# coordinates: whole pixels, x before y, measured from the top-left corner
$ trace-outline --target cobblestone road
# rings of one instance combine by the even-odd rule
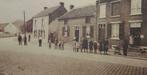
[[[16,43],[10,43],[9,39],[0,41],[1,45],[0,46],[0,75],[147,75],[147,61],[140,60],[134,59],[125,58],[121,57],[108,56],[94,55],[90,54],[74,53],[70,51],[52,50],[45,50],[44,48],[34,47],[27,47],[21,46],[23,47],[16,46]]]

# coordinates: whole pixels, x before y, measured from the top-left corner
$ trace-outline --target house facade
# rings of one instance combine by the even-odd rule
[[[145,0],[97,0],[96,6],[97,8],[97,32],[96,37],[97,35],[97,40],[102,40],[103,38],[107,38],[111,40],[112,45],[116,45],[117,44],[119,40],[126,38],[127,38],[128,40],[131,35],[133,39],[133,44],[136,45],[147,45],[147,38],[146,40],[147,34],[145,29],[146,27],[147,15],[147,6],[146,8],[147,1]]]
[[[61,16],[67,11],[64,7],[64,3],[62,1],[59,6],[57,6],[50,8],[44,7],[44,10],[39,13],[35,16],[33,18],[33,34],[34,38],[38,39],[38,37],[42,37],[43,39],[48,40],[48,36],[49,34],[50,28],[48,28],[55,19]]]
[[[25,29],[27,33],[32,33],[33,31],[33,19],[31,19],[27,21],[26,24],[26,25]]]
[[[96,21],[95,22],[95,17],[96,7],[93,5],[89,6],[88,6],[80,8],[72,9],[68,12],[64,14],[64,15],[59,18],[59,31],[60,31],[58,35],[60,36],[59,39],[60,40],[64,40],[66,42],[72,41],[74,39],[77,41],[79,41],[83,39],[84,38],[95,39],[95,35],[94,34],[96,33],[94,33]]]

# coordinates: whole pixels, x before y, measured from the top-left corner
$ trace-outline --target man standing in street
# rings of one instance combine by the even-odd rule
[[[108,39],[105,39],[104,42],[104,55],[107,55],[109,44]]]
[[[128,46],[128,40],[125,38],[123,41],[123,55],[127,56]]]
[[[19,45],[22,45],[22,37],[19,33],[18,38]]]
[[[25,33],[24,38],[24,45],[27,45],[27,37]]]
[[[94,53],[96,54],[97,53],[98,45],[97,41],[94,41],[93,45],[94,49]]]
[[[28,41],[29,43],[31,39],[31,35],[29,33],[28,37]]]
[[[92,53],[93,49],[93,41],[91,40],[90,39],[89,46],[90,53]]]
[[[42,37],[39,37],[39,47],[43,46],[42,45]]]

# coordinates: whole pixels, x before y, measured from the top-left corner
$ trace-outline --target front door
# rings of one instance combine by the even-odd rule
[[[75,30],[75,40],[78,41],[79,41],[79,30]]]
[[[141,31],[141,28],[131,28],[130,31],[130,35],[134,36],[133,37],[133,44],[137,46],[139,46],[141,41],[140,35]]]
[[[99,30],[98,33],[99,31],[99,36],[98,34],[99,38],[98,40],[104,40],[104,39],[106,36],[106,27],[105,29],[106,25],[104,24],[99,24],[99,28],[98,26]]]

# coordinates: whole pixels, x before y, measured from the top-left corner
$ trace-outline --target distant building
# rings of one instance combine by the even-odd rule
[[[18,29],[20,33],[23,33],[24,31],[24,21],[21,20],[17,20],[12,23],[13,24],[18,28]]]
[[[3,33],[4,32],[4,28],[10,23],[0,23],[0,32]]]
[[[64,3],[62,2],[60,2],[60,6],[50,7],[52,8],[44,7],[44,10],[39,13],[35,16],[33,18],[33,32],[34,38],[42,37],[42,38],[47,40],[48,38],[49,33],[50,29],[51,29],[53,28],[48,28],[55,19],[61,16],[66,12],[67,12],[67,11],[64,6]]]
[[[33,19],[31,19],[27,21],[26,24],[25,29],[27,33],[32,33],[33,31]]]
[[[116,45],[118,41],[125,38],[129,38],[130,35],[134,36],[133,37],[133,41],[134,45],[139,45],[140,42],[142,46],[143,45],[147,45],[147,29],[146,31],[147,25],[146,26],[147,22],[147,0],[97,0],[97,33],[96,35],[98,40],[102,40],[104,38],[109,38],[111,41],[112,45]],[[138,39],[140,37],[143,39]]]
[[[95,39],[95,32],[94,34],[95,29],[95,25],[96,23],[95,18],[96,6],[92,5],[83,7],[79,8],[76,8],[75,10],[74,6],[71,6],[71,10],[59,18],[60,25],[59,29],[60,27],[59,32],[60,30],[59,35],[60,36],[59,39],[63,40],[67,41],[65,42],[72,41],[74,38],[76,41],[80,41],[82,38]]]
[[[18,34],[19,33],[19,29],[12,23],[9,23],[6,27],[5,25],[4,31],[5,33],[14,34]]]

